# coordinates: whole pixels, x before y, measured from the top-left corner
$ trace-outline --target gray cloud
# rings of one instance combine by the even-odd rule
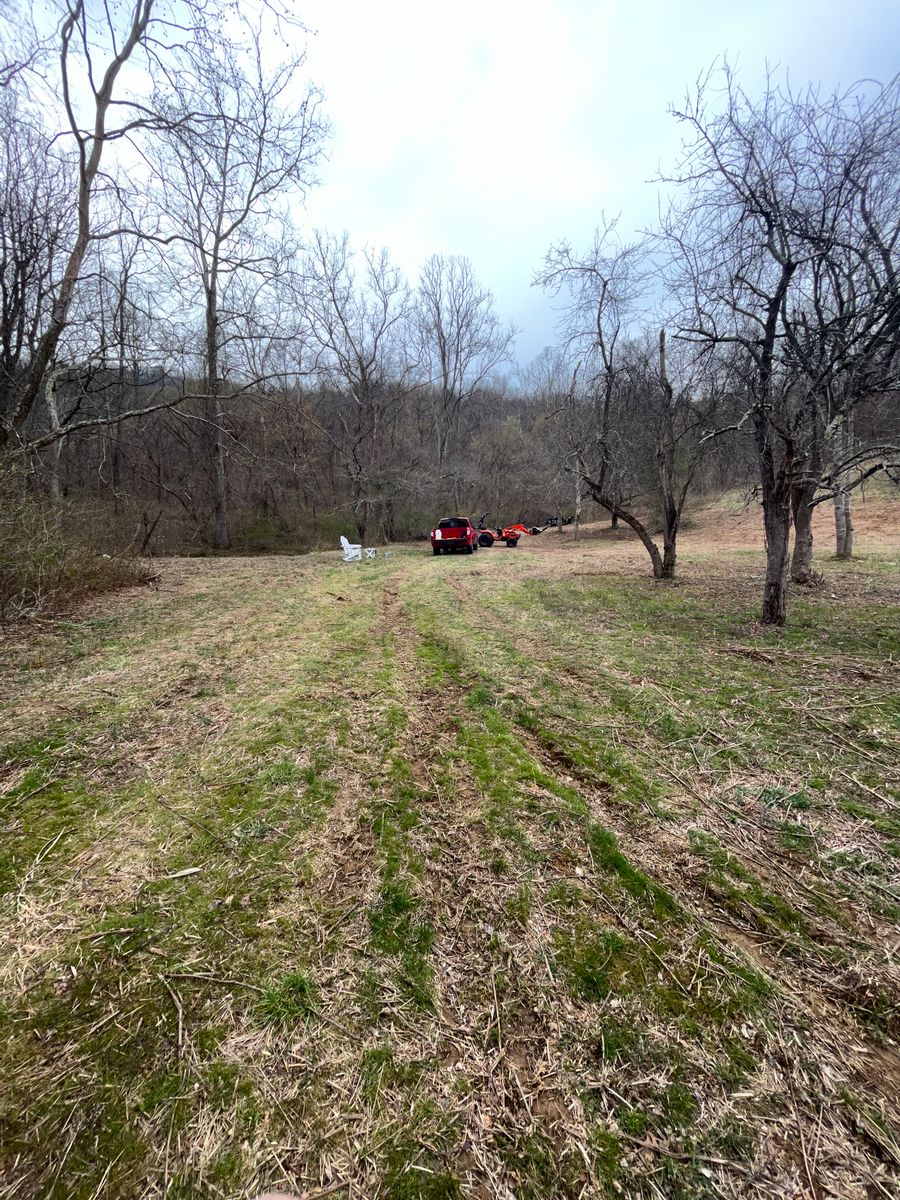
[[[501,313],[522,327],[518,354],[526,361],[553,337],[551,305],[528,285],[550,242],[566,235],[577,245],[588,241],[601,211],[622,213],[622,230],[641,228],[656,212],[657,188],[650,180],[677,156],[680,134],[667,109],[717,57],[727,53],[748,90],[760,85],[766,61],[787,71],[796,86],[815,79],[828,88],[868,77],[887,79],[899,68],[900,6],[893,0],[859,0],[851,5],[804,0],[708,5],[678,0],[634,0],[630,3],[581,0],[460,0],[451,8],[408,0],[307,0],[303,15],[316,34],[309,43],[309,73],[324,88],[335,134],[320,188],[310,196],[304,221],[349,231],[355,243],[385,244],[411,277],[432,251],[469,255],[485,283],[495,291]]]

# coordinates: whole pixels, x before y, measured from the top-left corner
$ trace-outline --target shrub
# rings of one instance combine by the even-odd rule
[[[81,539],[65,530],[65,510],[63,506],[51,506],[43,496],[30,495],[21,474],[0,469],[0,621],[8,621],[54,608],[79,596],[147,581],[146,567],[133,557],[97,554]]]

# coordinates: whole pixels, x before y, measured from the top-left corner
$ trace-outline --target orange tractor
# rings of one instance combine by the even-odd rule
[[[520,523],[494,528],[487,527],[484,523],[487,514],[482,514],[477,526],[479,545],[483,547],[491,547],[496,540],[504,541],[509,548],[516,548],[522,535],[533,536],[542,532],[541,527],[529,527]]]

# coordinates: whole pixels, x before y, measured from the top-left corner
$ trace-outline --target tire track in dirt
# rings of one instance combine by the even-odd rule
[[[896,1046],[875,1041],[854,1014],[828,994],[829,975],[772,953],[764,938],[726,918],[711,899],[696,872],[687,829],[645,822],[638,832],[611,801],[610,789],[598,785],[598,779],[568,756],[563,746],[546,744],[530,730],[518,726],[516,733],[532,757],[563,783],[576,789],[587,802],[596,821],[614,833],[624,854],[675,896],[697,927],[706,931],[717,943],[729,945],[734,953],[774,982],[783,1008],[782,1019],[796,1034],[802,1031],[802,1053],[783,1055],[788,1079],[797,1073],[802,1057],[812,1057],[818,1077],[814,1089],[823,1105],[832,1104],[843,1088],[851,1086],[888,1120],[900,1097],[900,1058]],[[835,1120],[832,1132],[836,1141],[845,1144],[845,1161],[858,1160],[859,1137],[851,1131],[855,1123],[848,1109],[849,1120]],[[467,606],[478,602],[471,589],[459,579],[450,579],[450,587]],[[811,1105],[804,1115],[805,1136],[814,1139],[822,1118]],[[900,1166],[889,1138],[886,1143],[876,1137],[875,1143],[895,1169]],[[538,661],[546,661],[540,651],[552,652],[552,648],[532,635],[528,643],[538,647]],[[569,673],[581,690],[590,679]]]
[[[465,710],[464,694],[446,680],[436,687],[424,678],[425,664],[416,656],[421,640],[400,596],[402,578],[385,591],[379,630],[392,640],[407,695],[407,724],[400,747],[411,767],[427,828],[419,847],[423,863],[423,881],[437,934],[433,950],[439,1013],[428,1042],[443,1066],[432,1082],[441,1103],[459,1115],[464,1132],[456,1151],[456,1163],[463,1173],[465,1194],[483,1200],[516,1192],[518,1182],[509,1162],[517,1147],[532,1136],[552,1144],[560,1173],[557,1196],[601,1194],[586,1162],[589,1133],[583,1106],[564,1075],[563,1029],[547,993],[549,970],[534,938],[511,924],[506,906],[519,884],[501,881],[491,867],[491,859],[508,849],[488,831],[482,816],[483,797],[473,780],[458,765],[446,779],[446,764],[430,761],[429,748],[453,737]],[[465,1080],[471,1091],[463,1105],[453,1093],[455,1080]],[[553,845],[544,833],[546,853]]]
[[[285,976],[298,967],[292,949],[308,935],[322,990],[322,1028],[330,1032],[342,1027],[347,1015],[341,1010],[340,985],[355,965],[349,954],[334,954],[333,930],[355,918],[340,905],[343,879],[363,880],[365,875],[367,829],[359,814],[362,776],[348,765],[338,746],[338,729],[326,730],[317,750],[328,747],[336,796],[321,826],[294,837],[284,879],[296,878],[298,890],[311,900],[286,943],[281,967]],[[79,857],[66,865],[69,881],[59,896],[41,896],[43,919],[38,923],[33,905],[23,914],[35,936],[25,938],[24,946],[37,955],[29,970],[46,977],[58,953],[72,942],[83,922],[92,927],[107,909],[138,895],[150,876],[149,855],[155,863],[178,852],[179,836],[193,827],[172,822],[170,813],[162,812],[162,829],[156,829],[160,815],[152,804],[126,814],[117,811],[112,833],[104,830]],[[323,1039],[287,1038],[277,1030],[261,1028],[255,1016],[253,997],[264,989],[250,983],[232,995],[221,989],[226,980],[209,985],[209,1001],[225,1034],[213,1058],[241,1071],[241,1078],[252,1079],[263,1102],[260,1122],[247,1143],[247,1156],[260,1172],[270,1167],[274,1147],[285,1140],[285,1128],[278,1128],[286,1108],[302,1106],[301,1093],[321,1094],[326,1092],[332,1061]],[[218,1116],[206,1107],[174,1136],[163,1128],[148,1140],[147,1178],[167,1175],[169,1158],[202,1179],[234,1140],[231,1112]],[[263,649],[235,658],[241,637],[219,646],[222,655],[250,677],[263,699],[291,695],[296,686],[294,667],[280,660],[292,654],[289,632],[280,651],[278,670]],[[317,1113],[331,1111],[326,1098],[322,1106],[306,1103],[309,1131],[305,1154],[298,1155],[287,1185],[301,1192],[310,1181],[305,1171],[312,1162],[320,1180],[329,1163],[316,1152]],[[364,727],[372,696],[351,687],[342,693],[348,711],[347,724]],[[189,747],[192,730],[184,721],[169,740],[169,756]],[[192,954],[189,971],[216,976],[215,964],[207,964],[201,950]],[[200,1081],[208,1059],[187,1050],[186,1068]],[[167,714],[179,692],[176,682],[165,691]],[[287,744],[275,748],[277,759],[298,758]],[[275,908],[261,923],[261,928],[286,916]],[[269,1182],[261,1176],[248,1182],[249,1194]],[[11,945],[21,943],[23,926],[10,930]],[[334,855],[315,864],[316,851],[323,848]],[[253,709],[245,718],[249,730],[258,719]],[[309,694],[323,687],[312,673]],[[271,965],[276,982],[280,969],[277,953]],[[318,891],[306,879],[307,872],[317,877]],[[75,910],[75,921],[60,919],[70,909]],[[71,888],[72,871],[83,887]],[[116,869],[120,851],[127,870]],[[91,1066],[85,1062],[83,1078],[88,1079]],[[347,1105],[348,1120],[355,1105]],[[151,718],[158,706],[151,702]]]
[[[242,622],[233,611],[202,619],[202,636],[180,630],[154,647],[152,671],[144,670],[142,654],[131,654],[128,665],[108,677],[122,692],[128,679],[143,677],[137,705],[122,728],[121,716],[112,709],[97,714],[97,725],[87,735],[76,727],[71,745],[67,740],[58,751],[58,777],[80,778],[82,763],[93,762],[86,775],[92,807],[75,815],[59,841],[43,849],[27,886],[3,905],[13,904],[0,926],[0,980],[21,992],[35,972],[51,966],[78,927],[64,916],[73,909],[87,915],[88,920],[134,895],[153,873],[152,866],[178,852],[179,839],[193,830],[190,813],[174,812],[163,798],[174,788],[184,786],[173,766],[189,751],[194,762],[190,778],[194,787],[204,761],[217,755],[221,741],[246,719],[235,712],[235,700],[222,701],[213,686],[232,668],[234,691],[239,697],[242,680],[251,688],[259,687],[262,655],[240,653],[246,629],[261,618],[264,608],[249,608]],[[218,664],[183,679],[184,659],[195,661],[206,646],[218,649]],[[133,801],[110,808],[108,795],[145,782],[151,795],[136,792]],[[288,687],[289,673],[279,676],[270,661],[266,661],[264,689],[271,694],[274,686]],[[76,693],[99,686],[96,674],[71,681]],[[9,808],[7,836],[17,831],[15,801]],[[73,848],[69,836],[79,839]]]
[[[429,872],[436,907],[457,911],[462,890],[465,906],[455,928],[464,943],[465,979],[454,978],[453,967],[444,967],[443,1009],[456,1030],[456,1050],[469,1078],[484,1079],[474,1106],[479,1118],[470,1127],[466,1153],[485,1163],[472,1148],[484,1143],[484,1128],[502,1133],[505,1121],[511,1130],[545,1127],[562,1154],[567,1146],[589,1146],[588,1120],[562,1049],[579,1027],[579,1015],[566,1012],[558,992],[545,1009],[534,999],[548,993],[547,979],[527,968],[543,955],[547,974],[551,975],[544,948],[552,944],[554,922],[532,925],[527,934],[512,927],[501,900],[502,886],[484,865],[494,848],[471,816],[480,798],[458,771],[452,788],[458,797],[469,795],[468,817],[458,832],[467,839],[465,853],[442,855],[453,868]],[[842,1195],[858,1195],[858,1180],[866,1177],[868,1160],[858,1141],[839,1118],[824,1118],[811,1096],[815,1088],[796,1055],[780,1060],[782,1043],[768,1045],[766,1071],[776,1070],[785,1096],[799,1090],[801,1101],[794,1101],[794,1123],[809,1140],[818,1137],[826,1127],[835,1149],[829,1177],[844,1180]],[[414,744],[419,747],[473,718],[465,703],[466,690],[443,680],[440,688],[421,687],[417,699],[429,714],[414,733]],[[607,794],[585,791],[584,782],[559,771],[570,763],[546,752],[537,740],[517,730],[523,744],[550,775],[580,792],[599,821],[620,831],[633,861],[644,863],[645,855],[617,813],[611,820]],[[525,825],[536,851],[545,853],[550,871],[531,875],[537,891],[546,890],[552,882],[584,883],[579,870],[557,852],[570,835],[557,827],[551,843],[536,822],[519,813],[517,819]],[[505,1003],[478,991],[478,985],[496,972],[498,929],[508,945],[511,985],[504,995],[519,994],[522,1012],[530,1015],[517,1027],[499,1016]],[[788,1176],[798,1168],[792,1145],[769,1143],[767,1160],[756,1174],[753,1195],[774,1197],[787,1194]],[[496,1027],[506,1026],[502,1081],[473,1054],[474,1031],[490,1024],[496,1012]],[[407,655],[416,647],[408,632],[411,624],[395,596],[389,602],[393,622],[404,630],[403,641]],[[691,923],[721,945],[722,937],[695,912]],[[502,1172],[490,1174],[485,1196],[508,1182]],[[635,931],[623,913],[612,910],[613,921],[629,932]],[[479,946],[479,924],[490,927],[491,939]],[[590,1195],[597,1181],[589,1177],[581,1180]],[[452,958],[454,947],[444,950],[445,960]],[[473,912],[472,896],[478,894],[478,903]],[[791,1036],[797,1033],[787,1019]]]
[[[643,821],[639,831],[611,804],[609,789],[597,786],[597,777],[568,756],[563,746],[538,739],[531,731],[519,726],[517,732],[538,760],[583,791],[603,824],[614,832],[628,857],[634,862],[649,863],[650,874],[718,932],[746,954],[795,1001],[813,1023],[823,1014],[802,997],[797,975],[835,1024],[835,1043],[858,1046],[855,1062],[858,1080],[868,1089],[885,1090],[892,1102],[900,1102],[900,1051],[895,1044],[877,1042],[848,1005],[857,987],[863,992],[881,975],[881,994],[900,1000],[900,979],[890,968],[881,946],[873,944],[871,924],[855,906],[848,906],[855,919],[854,935],[870,947],[866,965],[837,974],[827,955],[816,960],[812,946],[808,952],[813,961],[801,963],[769,949],[772,942],[747,923],[738,924],[711,897],[689,835],[698,828],[714,831],[723,846],[754,876],[769,883],[777,896],[784,887],[780,874],[798,863],[769,843],[764,853],[736,843],[735,825],[724,818],[717,803],[704,803],[702,818],[684,822]],[[840,945],[847,940],[847,929],[826,919],[801,897],[800,904],[811,939],[822,946]],[[533,632],[518,629],[515,644],[532,646],[536,661],[545,663],[553,657],[554,647]],[[502,629],[465,581],[453,577],[448,584],[466,606],[477,605],[500,635]],[[595,676],[555,662],[553,671],[569,679],[580,694],[597,687]],[[703,803],[703,798],[686,788],[683,794]],[[794,899],[798,882],[791,876]],[[876,973],[867,977],[866,968]]]

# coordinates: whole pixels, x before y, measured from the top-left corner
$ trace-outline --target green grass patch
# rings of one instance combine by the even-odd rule
[[[261,994],[258,1007],[260,1019],[264,1024],[276,1026],[286,1031],[299,1024],[308,1025],[318,1013],[320,1001],[318,987],[310,974],[304,971],[294,971],[286,974]]]

